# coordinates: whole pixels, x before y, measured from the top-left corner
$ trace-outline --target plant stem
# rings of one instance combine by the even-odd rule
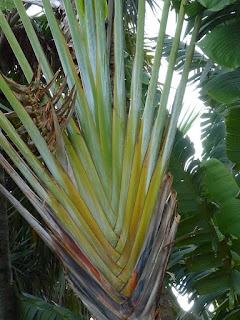
[[[198,36],[201,23],[202,14],[199,14],[196,18],[193,32],[190,44],[188,50],[180,83],[177,90],[172,108],[172,112],[166,139],[165,146],[162,157],[162,168],[166,168],[170,156],[176,133],[178,120],[182,109],[183,100],[188,80],[189,71],[194,53],[195,45]]]
[[[167,72],[162,93],[161,95],[160,104],[157,117],[155,121],[153,129],[149,146],[150,155],[149,162],[148,176],[147,180],[146,189],[147,191],[152,175],[155,168],[157,159],[159,152],[162,139],[161,138],[163,134],[163,130],[166,123],[166,113],[170,92],[175,65],[178,50],[179,46],[180,38],[183,26],[184,19],[185,13],[185,8],[188,0],[182,0],[177,23],[176,29],[169,60]]]

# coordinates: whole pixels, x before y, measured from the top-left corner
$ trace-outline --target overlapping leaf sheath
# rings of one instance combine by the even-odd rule
[[[48,0],[42,1],[62,67],[59,77],[53,75],[33,29],[21,0],[14,1],[40,66],[36,77],[32,81],[33,73],[5,20],[1,22],[2,30],[6,31],[20,65],[30,86],[20,86],[0,74],[0,87],[13,110],[12,115],[0,113],[0,125],[4,131],[0,135],[0,144],[7,156],[0,156],[0,163],[20,188],[47,224],[45,230],[40,224],[4,187],[0,189],[58,256],[64,264],[68,279],[76,293],[98,319],[151,319],[158,302],[164,275],[179,218],[175,213],[176,193],[171,190],[172,176],[166,172],[187,79],[201,18],[197,17],[179,89],[172,107],[171,117],[167,116],[167,103],[184,16],[186,0],[182,0],[166,81],[156,117],[153,104],[157,83],[170,0],[165,1],[157,45],[156,58],[153,68],[145,109],[143,113],[142,84],[145,0],[139,0],[136,50],[132,73],[130,109],[126,110],[124,63],[124,38],[122,8],[122,0],[114,0],[114,52],[115,66],[113,88],[111,84],[105,26],[107,14],[106,0],[76,1],[77,17],[69,0],[63,0],[74,50],[78,66],[77,70]],[[17,129],[11,118],[17,118],[23,131]],[[28,140],[20,134],[27,131]]]

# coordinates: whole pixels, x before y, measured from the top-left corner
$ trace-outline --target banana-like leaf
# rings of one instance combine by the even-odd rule
[[[233,320],[237,320],[239,318],[240,314],[240,308],[235,308],[229,312],[224,318],[224,319]],[[217,319],[219,318],[215,318]],[[220,320],[220,317],[219,319]]]
[[[221,271],[219,271],[202,278],[196,281],[196,286],[199,294],[203,295],[208,293],[211,292],[222,290],[227,290],[230,286],[231,279],[231,275]]]
[[[226,147],[228,156],[231,161],[239,165],[240,165],[240,146],[239,142],[240,136],[239,132],[240,116],[240,107],[235,107],[237,108],[232,108],[229,113],[226,120],[226,128],[227,132],[226,141]]]
[[[210,8],[214,6],[219,2],[222,0],[212,0],[214,1],[208,0],[198,0],[199,4],[200,3],[207,8]]]
[[[191,310],[191,311],[196,314],[201,314],[204,306],[210,306],[212,302],[216,299],[217,299],[225,294],[226,292],[225,290],[221,290],[212,293],[200,296],[196,303],[195,302]],[[212,315],[209,315],[209,319],[210,317]]]
[[[219,114],[215,109],[211,110],[210,108],[209,112],[204,113],[201,117],[202,121],[201,122],[201,138],[204,152],[202,156],[205,161],[208,157],[217,159],[223,163],[228,167],[233,167],[229,160],[226,153],[226,128],[225,124],[224,117]]]
[[[26,293],[21,293],[18,297],[18,314],[19,320],[45,319],[48,320],[87,320],[86,318],[79,314],[71,312],[67,309],[64,308],[57,305],[51,304],[42,299]]]
[[[232,176],[230,172],[226,169],[222,163],[215,159],[210,159],[203,164],[204,169],[205,173],[205,181],[207,188],[206,192],[207,192],[212,200],[220,205],[220,211],[214,216],[222,233],[226,234],[230,233],[238,238],[240,235],[240,222],[239,220],[240,200],[236,198],[239,192],[239,187]],[[224,180],[224,183],[219,182]]]
[[[217,11],[222,9],[226,6],[228,5],[236,2],[236,0],[205,0],[198,0],[198,2],[202,4],[205,7],[213,11]]]
[[[199,44],[200,47],[206,55],[210,58],[215,62],[223,66],[230,68],[236,68],[240,66],[240,55],[238,50],[240,42],[240,38],[238,30],[238,23],[232,23],[225,26],[218,27],[208,34],[206,36]]]
[[[193,145],[188,137],[183,138],[182,132],[178,131],[176,136],[174,145],[169,166],[169,170],[171,171],[174,176],[174,186],[179,196],[180,201],[179,206],[179,213],[184,220],[188,216],[193,213],[199,213],[201,206],[201,200],[199,197],[198,188],[196,188],[197,182],[199,179],[199,175],[197,171],[199,164],[199,160],[194,160],[194,156],[195,150]]]
[[[225,104],[231,104],[239,100],[240,94],[240,73],[238,70],[234,70],[236,71],[233,71],[221,74],[215,77],[203,86],[202,93],[202,94],[210,96],[210,97],[218,102]]]
[[[203,271],[209,268],[216,268],[221,266],[223,262],[222,259],[222,257],[217,255],[217,252],[214,256],[211,251],[210,253],[198,255],[193,255],[195,256],[191,259],[188,259],[187,262],[187,266],[189,271],[192,272],[198,272]],[[201,251],[203,251],[202,249],[201,247]]]
[[[219,11],[226,7],[226,6],[237,2],[237,0],[222,0],[218,2],[215,6],[210,9],[212,11]]]

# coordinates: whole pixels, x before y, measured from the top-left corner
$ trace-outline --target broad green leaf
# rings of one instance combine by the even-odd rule
[[[203,9],[202,5],[198,2],[194,1],[195,2],[188,3],[187,7],[186,8],[186,14],[191,17],[195,16],[196,15]]]
[[[240,45],[240,41],[239,24],[237,23],[230,24],[218,27],[208,34],[205,37],[198,45],[209,58],[215,62],[223,66],[230,68],[236,68],[240,66],[240,51],[239,49]]]
[[[186,264],[190,272],[200,272],[209,269],[220,267],[222,264],[223,263],[222,258],[220,254],[213,254],[213,252],[210,253],[195,255],[187,260]]]
[[[231,275],[225,272],[221,271],[210,274],[210,275],[207,276],[196,281],[195,282],[198,294],[203,295],[216,291],[221,290],[227,289],[230,287],[231,279]]]
[[[201,137],[203,148],[203,160],[207,160],[209,158],[215,158],[222,162],[226,167],[232,167],[232,164],[227,156],[226,151],[226,130],[225,121],[224,117],[219,115],[216,109],[211,109],[211,111],[204,113],[201,117],[201,133],[202,131]]]
[[[227,154],[230,160],[240,165],[240,129],[239,131],[240,125],[240,107],[235,107],[237,108],[232,108],[227,116],[226,121],[226,129],[227,133],[226,138],[226,146]]]
[[[219,207],[219,212],[216,213],[215,216],[217,222],[220,230],[223,234],[231,234],[237,237],[240,237],[240,200],[235,198],[239,191],[239,188],[233,177],[229,171],[225,167],[221,162],[215,159],[211,159],[203,163],[204,173],[205,171],[204,179],[206,191],[212,201],[218,203]]]
[[[222,0],[198,0],[198,2],[202,5],[207,8],[210,8],[214,6],[220,2]]]
[[[58,305],[51,304],[44,300],[40,298],[26,293],[22,293],[22,294],[18,296],[18,314],[19,320],[31,320],[35,319],[56,320],[88,320],[84,316],[70,311],[69,310]]]
[[[235,3],[238,0],[222,0],[218,2],[215,6],[210,9],[210,11],[219,11],[221,10],[228,5]]]
[[[180,226],[186,217],[186,215],[193,213],[197,213],[201,211],[201,200],[198,193],[198,188],[200,185],[196,185],[197,172],[196,172],[200,161],[194,160],[194,156],[195,150],[193,145],[188,137],[183,137],[183,134],[179,131],[178,131],[175,138],[175,143],[172,152],[169,166],[169,170],[174,177],[173,184],[174,189],[177,191],[178,195],[179,207],[178,211],[182,218],[180,224]],[[179,227],[179,232],[181,229]],[[191,225],[188,226],[191,228]]]
[[[203,85],[202,94],[210,96],[213,99],[221,103],[227,104],[231,104],[237,101],[240,97],[240,73],[238,70],[234,71],[233,71],[221,74],[215,77],[211,80],[204,86]]]
[[[181,250],[174,250],[176,251],[172,253],[170,261],[168,265],[168,269],[169,269],[180,261],[184,259],[184,255],[193,252],[196,248],[196,246],[192,244],[191,245],[182,247]]]
[[[232,259],[235,265],[240,265],[240,255],[237,253],[233,251],[231,251]]]
[[[240,272],[236,270],[233,270],[232,273],[231,277],[232,285],[233,288],[235,292],[235,295],[238,295],[239,297],[240,293]]]
[[[204,162],[203,166],[205,170],[205,180],[208,192],[213,199],[218,202],[222,203],[231,199],[235,199],[235,198],[239,191],[239,188],[237,184],[229,171],[225,167],[221,162],[215,159],[211,159]]]
[[[236,2],[236,0],[198,0],[198,2],[208,9],[211,9],[211,11],[218,11],[222,9],[226,6],[228,5]]]
[[[239,307],[235,309],[228,313],[224,319],[225,320],[239,320],[240,318],[240,309]]]

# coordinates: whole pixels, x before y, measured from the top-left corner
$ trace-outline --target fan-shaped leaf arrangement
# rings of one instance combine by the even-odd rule
[[[45,221],[48,228],[44,228],[2,185],[1,190],[63,262],[69,280],[78,295],[98,319],[151,319],[153,306],[157,305],[160,290],[170,251],[170,244],[173,240],[179,219],[175,214],[176,193],[171,190],[172,178],[166,171],[176,131],[177,123],[201,18],[197,16],[179,87],[172,108],[171,116],[167,117],[167,104],[184,16],[186,0],[182,1],[178,17],[178,22],[169,61],[169,66],[161,97],[159,111],[155,117],[154,103],[170,1],[166,0],[164,4],[153,69],[145,106],[142,115],[142,83],[145,0],[139,0],[137,40],[132,75],[130,109],[126,111],[125,90],[122,4],[121,0],[114,0],[114,54],[115,64],[113,89],[111,86],[105,28],[107,5],[105,0],[86,1],[76,1],[77,16],[73,10],[73,4],[68,0],[63,0],[77,63],[77,70],[48,0],[42,0],[62,67],[63,80],[53,75],[21,0],[14,1],[42,71],[33,77],[33,71],[24,56],[4,16],[0,12],[0,23],[30,86],[20,86],[0,75],[0,86],[18,119],[18,128],[8,115],[0,114],[0,125],[3,131],[0,135],[0,144],[6,154],[0,156],[1,164],[21,189]],[[49,137],[48,129],[53,127],[53,131]],[[64,88],[67,78],[68,89]]]

